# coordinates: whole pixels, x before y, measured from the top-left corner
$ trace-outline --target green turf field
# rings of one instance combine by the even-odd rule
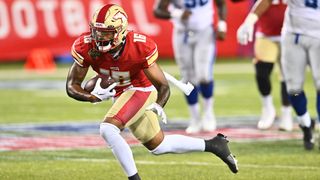
[[[62,83],[61,89],[43,89],[39,90],[21,89],[12,88],[8,89],[0,89],[0,115],[0,123],[38,122],[79,121],[98,120],[103,117],[111,102],[102,103],[97,105],[93,105],[89,103],[83,103],[75,101],[67,96],[64,89],[64,83],[66,78],[69,65],[64,65],[60,66],[55,73],[46,74],[25,72],[22,64],[6,65],[0,63],[0,82],[10,82],[18,84],[22,82],[27,83],[39,80],[47,82],[57,82]],[[215,110],[216,116],[258,116],[260,112],[260,97],[257,90],[253,73],[255,72],[252,65],[249,60],[221,60],[216,63],[214,72],[215,82]],[[169,118],[181,117],[188,118],[188,112],[183,93],[172,87],[171,90],[171,96],[165,109]],[[315,99],[316,93],[314,92],[313,83],[310,79],[311,75],[308,71],[308,78],[305,83],[305,88],[308,98],[309,107],[311,116],[316,116],[315,105]],[[273,73],[272,79],[273,81],[273,91],[274,101],[279,111],[279,107],[280,102],[279,98],[280,92],[278,80],[278,73]],[[160,63],[162,68],[178,78],[179,76],[177,67],[171,60]],[[91,71],[88,77],[94,75]],[[274,71],[279,71],[275,67]]]
[[[171,155],[153,156],[143,147],[134,147],[133,151],[141,177],[147,180],[170,180],[177,180],[186,179],[190,180],[207,179],[291,179],[298,179],[315,180],[320,178],[320,152],[318,148],[310,152],[304,151],[301,140],[290,140],[286,141],[231,142],[230,146],[239,161],[240,170],[238,174],[232,174],[222,162],[211,154],[195,153],[180,155]],[[26,179],[31,180],[46,179],[84,179],[106,179],[111,180],[126,179],[120,167],[115,160],[110,149],[97,149],[60,150],[44,151],[12,151],[0,152],[0,179]],[[74,122],[87,121],[97,122],[101,120],[111,103],[107,102],[96,105],[76,101],[68,98],[63,87],[55,89],[48,89],[4,88],[0,89],[0,125],[16,123]],[[215,112],[218,120],[223,117],[244,116],[258,116],[260,112],[260,101],[253,75],[254,70],[250,60],[235,60],[225,61],[219,60],[215,66]],[[25,72],[20,64],[0,64],[0,82],[15,83],[29,83],[41,81],[55,83],[63,83],[67,74],[68,65],[60,65],[55,73],[44,74]],[[173,87],[171,97],[165,109],[169,119],[173,121],[178,118],[188,118],[188,113],[183,94]],[[307,94],[310,112],[311,116],[316,116],[315,105],[315,94],[310,72],[307,72],[308,77],[305,83],[305,90]],[[272,76],[274,101],[279,111],[279,87],[277,73]],[[164,70],[179,77],[178,71],[174,63],[165,61],[160,63]],[[0,131],[0,144],[2,136]]]
[[[237,156],[239,163],[239,170],[238,174],[233,174],[228,170],[227,166],[214,156],[208,153],[191,153],[187,154],[154,156],[149,154],[147,150],[141,147],[134,147],[133,152],[141,177],[147,180],[179,180],[183,179],[194,180],[203,180],[220,179],[224,180],[233,179],[267,179],[314,180],[319,179],[320,171],[320,156],[318,151],[307,152],[302,149],[300,142],[296,141],[281,141],[277,142],[236,143],[229,145]],[[90,150],[42,151],[2,152],[0,158],[0,179],[10,179],[14,180],[19,179],[27,180],[42,179],[50,180],[53,179],[59,180],[64,179],[72,180],[77,179],[85,180],[92,179],[100,179],[115,180],[126,179],[120,167],[117,163],[109,149],[94,149]]]

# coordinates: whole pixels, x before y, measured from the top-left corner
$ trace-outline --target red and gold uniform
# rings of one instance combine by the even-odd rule
[[[273,0],[272,4],[266,12],[260,17],[256,27],[257,28],[256,33],[256,38],[254,46],[255,55],[255,59],[261,61],[273,63],[279,60],[280,54],[280,44],[279,44],[282,26],[284,18],[284,14],[286,9],[286,4],[281,0]]]
[[[265,36],[280,36],[284,18],[284,13],[286,9],[287,5],[280,0],[275,1],[277,2],[274,1],[267,11],[260,17],[258,22],[257,23],[257,31]]]
[[[71,52],[76,63],[85,68],[91,66],[94,71],[101,75],[106,75],[111,77],[119,84],[115,87],[116,93],[116,100],[108,112],[106,116],[115,118],[127,127],[129,127],[133,133],[140,141],[145,142],[149,141],[154,135],[160,131],[160,126],[159,126],[156,114],[150,111],[145,111],[145,108],[152,103],[156,101],[157,97],[157,92],[155,88],[145,75],[143,70],[150,67],[156,62],[158,55],[157,46],[153,40],[142,34],[130,31],[126,36],[125,44],[119,55],[116,58],[108,53],[101,53],[95,49],[95,43],[89,33],[85,33],[78,38],[73,44]],[[139,131],[135,130],[139,125]]]
[[[101,53],[94,50],[95,44],[91,37],[89,32],[80,36],[75,42],[72,49],[72,53],[73,57],[78,64],[83,67],[87,67],[91,66],[95,72],[101,75],[106,75],[111,77],[120,84],[115,88],[118,96],[126,89],[130,87],[149,87],[152,85],[145,75],[143,69],[147,68],[153,64],[157,60],[158,54],[157,46],[153,40],[144,35],[133,32],[128,32],[126,39],[125,45],[123,50],[119,57],[115,58],[109,53]]]

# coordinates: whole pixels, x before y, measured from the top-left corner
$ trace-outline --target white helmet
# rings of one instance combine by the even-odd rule
[[[91,35],[96,43],[97,49],[101,52],[107,52],[113,49],[118,46],[125,41],[125,37],[127,34],[128,18],[126,13],[123,8],[118,5],[114,4],[107,4],[100,8],[101,9],[96,10],[90,23],[90,27]]]

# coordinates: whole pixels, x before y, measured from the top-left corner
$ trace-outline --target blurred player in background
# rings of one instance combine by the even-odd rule
[[[170,95],[168,83],[162,71],[156,62],[158,55],[157,46],[153,40],[142,34],[127,30],[128,22],[126,13],[120,6],[112,4],[108,4],[97,10],[94,15],[90,24],[90,28],[91,32],[84,33],[75,41],[72,47],[72,55],[75,61],[69,71],[67,82],[67,92],[69,96],[77,100],[84,101],[88,101],[94,103],[109,99],[114,96],[115,100],[112,106],[107,113],[103,121],[100,125],[100,133],[105,141],[110,147],[114,155],[119,162],[129,179],[140,179],[134,160],[132,152],[129,146],[120,133],[125,127],[129,128],[133,135],[152,153],[156,155],[168,153],[182,153],[195,151],[210,152],[216,155],[225,162],[234,173],[238,172],[237,165],[237,161],[230,152],[227,143],[229,142],[224,135],[220,134],[210,140],[206,140],[179,135],[165,135],[160,128],[158,120],[158,115],[165,123],[166,117],[163,109]],[[100,75],[108,76],[114,79],[117,85],[112,85],[105,89],[100,86],[101,79],[97,81],[92,92],[86,92],[81,86],[90,66]],[[115,92],[112,88],[115,86]]]
[[[277,62],[280,68],[281,92],[281,105],[282,103],[279,129],[287,131],[291,131],[293,128],[293,122],[290,103],[285,83],[283,77],[280,62],[281,53],[280,42],[280,38],[286,4],[282,1],[286,0],[273,0],[270,7],[264,5],[264,2],[258,2],[253,6],[245,20],[239,28],[237,32],[237,38],[239,43],[243,45],[247,45],[249,41],[253,41],[253,36],[255,24],[256,24],[256,28],[254,48],[254,53],[255,57],[253,61],[255,68],[255,74],[257,86],[262,99],[262,113],[257,126],[260,129],[267,129],[271,127],[276,117],[276,113],[271,92],[271,73]]]
[[[314,148],[314,141],[312,131],[314,125],[314,121],[311,118],[307,108],[307,99],[303,87],[305,79],[305,71],[307,66],[309,66],[311,70],[317,94],[316,106],[319,118],[320,112],[320,50],[320,2],[316,0],[308,0],[304,1],[298,0],[288,0],[281,36],[281,63],[290,101],[298,117],[298,122],[303,132],[303,136],[304,146],[306,150],[310,150]],[[262,9],[267,9],[271,4],[273,0],[262,0],[257,2],[259,3]]]
[[[282,64],[287,88],[292,105],[297,115],[300,126],[304,133],[304,143],[305,149],[310,150],[314,148],[314,142],[312,132],[314,124],[310,117],[307,107],[307,98],[304,92],[305,71],[308,65],[311,70],[317,95],[316,105],[318,116],[320,116],[320,1],[316,0],[287,0],[288,7],[285,16],[281,39],[282,55]]]
[[[213,95],[214,90],[213,67],[215,60],[215,54],[216,50],[215,41],[216,36],[220,40],[224,40],[227,27],[225,20],[226,16],[226,6],[224,0],[215,0],[215,4],[217,5],[219,20],[217,24],[217,35],[214,31],[213,20],[214,9],[213,0],[157,0],[154,9],[154,14],[157,18],[166,19],[171,19],[174,25],[173,36],[173,43],[174,55],[184,82],[190,81],[196,87],[186,99],[188,104],[191,117],[190,123],[186,131],[188,133],[196,133],[202,131],[211,131],[216,129],[216,122],[213,107],[214,100]],[[203,98],[203,115],[201,118],[200,104],[199,106],[198,94],[201,94]]]

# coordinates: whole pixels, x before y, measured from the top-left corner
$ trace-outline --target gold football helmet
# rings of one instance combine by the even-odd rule
[[[90,27],[91,35],[95,41],[97,48],[100,52],[107,52],[113,49],[118,46],[125,41],[125,37],[127,34],[128,18],[126,13],[123,8],[118,5],[114,4],[108,4],[96,10],[90,23]]]

